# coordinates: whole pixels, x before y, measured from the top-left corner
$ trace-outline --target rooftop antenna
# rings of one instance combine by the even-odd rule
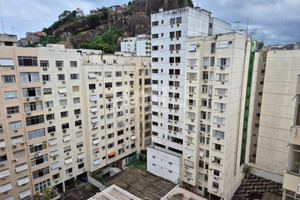
[[[12,33],[14,36],[14,31],[15,27],[13,25],[12,27]]]
[[[239,28],[239,23],[242,21],[237,21],[233,23],[237,24],[237,31]]]
[[[248,28],[249,22],[249,18],[247,16],[247,21],[246,32],[248,35]]]
[[[5,33],[4,29],[3,20],[1,20],[2,28],[3,33]]]

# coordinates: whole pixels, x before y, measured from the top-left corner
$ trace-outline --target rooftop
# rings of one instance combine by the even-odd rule
[[[171,191],[171,190],[177,185],[167,180],[152,174],[151,173],[133,166],[130,167],[106,180],[106,184],[109,186],[114,185],[118,186],[139,198],[144,199],[159,200]]]
[[[178,185],[164,197],[163,196],[162,200],[208,200],[208,199],[203,197],[188,190],[183,188]]]

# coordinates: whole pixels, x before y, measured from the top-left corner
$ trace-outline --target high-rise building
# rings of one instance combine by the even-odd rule
[[[166,11],[165,12],[161,9],[159,13],[151,14],[152,51],[151,55],[152,63],[152,105],[152,128],[153,134],[152,139],[153,145],[147,149],[147,170],[157,175],[178,183],[180,175],[181,158],[183,150],[183,134],[185,129],[184,124],[184,112],[185,104],[184,100],[185,88],[186,48],[186,38],[196,36],[206,36],[213,32],[215,33],[222,32],[228,32],[231,26],[227,23],[220,23],[222,20],[215,20],[217,24],[212,24],[214,20],[210,17],[211,13],[203,9],[186,7],[181,9]]]
[[[259,53],[254,51],[255,43],[245,32],[233,32],[214,36],[202,37],[192,37],[187,39],[186,44],[185,92],[184,93],[184,111],[183,115],[184,120],[183,143],[183,164],[180,179],[183,183],[185,187],[189,188],[211,199],[231,199],[243,178],[243,172],[244,163],[248,163],[249,148],[254,101],[257,69]]]
[[[151,37],[150,35],[142,34],[140,35],[135,36],[137,37],[123,38],[123,39],[121,43],[121,52],[130,53],[135,54],[133,55],[145,57],[146,56],[150,57],[151,55]]]
[[[41,193],[46,187],[50,186],[50,167],[49,156],[50,152],[48,147],[47,126],[45,119],[44,98],[42,91],[43,87],[40,74],[40,70],[38,62],[38,49],[30,48],[0,47],[0,69],[1,79],[0,88],[1,94],[0,113],[0,176],[1,180],[0,187],[0,199],[24,199],[31,196],[36,193]]]
[[[295,112],[296,106],[294,97],[298,82],[297,81],[299,73],[300,75],[299,58],[299,45],[295,44],[296,45],[275,46],[268,47],[267,53],[264,59],[266,64],[264,80],[261,80],[258,84],[263,85],[262,98],[262,102],[257,104],[261,109],[260,113],[257,113],[260,117],[259,123],[255,124],[259,128],[257,138],[257,142],[255,146],[256,150],[256,159],[253,165],[255,174],[264,178],[272,180],[279,183],[283,183],[284,172],[288,162],[289,164],[288,168],[291,167],[290,162],[289,154],[292,155],[292,150],[289,151],[288,145],[290,142],[290,149],[292,149],[295,141],[293,139],[293,131],[297,129],[296,127],[293,113]],[[290,176],[288,172],[286,176]]]
[[[130,161],[136,158],[136,154],[144,150],[151,142],[151,81],[150,58],[144,57],[134,57],[122,54],[108,55],[103,55],[101,51],[65,49],[64,45],[48,45],[47,47],[31,48],[0,47],[0,73],[1,77],[0,90],[1,95],[0,108],[0,199],[24,199],[44,192],[45,188],[53,186],[64,192],[67,186],[76,179],[87,175],[88,171],[100,170],[104,173],[108,173],[111,167],[122,167]]]

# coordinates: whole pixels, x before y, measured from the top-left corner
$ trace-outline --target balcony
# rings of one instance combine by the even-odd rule
[[[36,194],[34,199],[37,200],[49,199],[50,200],[56,200],[60,199],[61,196],[60,195],[55,187],[49,188],[51,187],[47,188],[43,191],[45,192],[41,194]]]

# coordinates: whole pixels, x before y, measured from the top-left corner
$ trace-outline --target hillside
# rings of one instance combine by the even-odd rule
[[[44,40],[43,44],[47,43],[45,41],[48,37],[55,38],[50,41],[56,41],[61,44],[63,44],[68,48],[83,48],[100,49],[110,53],[119,50],[120,42],[123,37],[129,37],[134,36],[137,34],[150,34],[151,30],[150,23],[150,15],[157,12],[161,7],[165,10],[170,10],[188,6],[194,7],[191,0],[136,0],[132,2],[129,2],[127,7],[120,13],[112,13],[106,8],[100,8],[96,14],[80,17],[76,17],[76,11],[66,11],[59,16],[59,20],[49,27],[42,30],[49,35]]]

